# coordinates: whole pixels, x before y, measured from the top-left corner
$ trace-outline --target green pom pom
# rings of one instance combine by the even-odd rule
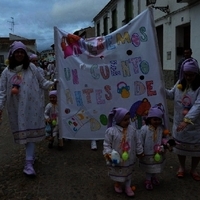
[[[122,158],[124,161],[128,160],[129,156],[127,152],[123,152],[122,157]]]
[[[154,157],[154,160],[158,162],[161,160],[161,157],[157,152]]]
[[[52,123],[53,126],[56,126],[57,123],[56,120],[53,120]]]

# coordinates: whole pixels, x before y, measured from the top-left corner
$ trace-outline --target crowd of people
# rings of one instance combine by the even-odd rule
[[[152,106],[149,111],[140,130],[132,126],[130,120],[130,111],[123,107],[112,108],[108,116],[108,124],[103,143],[103,154],[107,164],[109,177],[114,181],[114,190],[118,193],[124,192],[129,196],[134,196],[134,190],[131,184],[133,168],[138,158],[140,168],[143,170],[145,179],[144,183],[146,190],[153,190],[153,187],[160,184],[158,174],[164,170],[165,162],[167,158],[167,150],[171,151],[173,148],[173,153],[177,154],[178,160],[180,164],[177,174],[177,178],[183,178],[187,172],[185,162],[187,157],[191,157],[191,162],[190,175],[195,181],[200,181],[200,176],[197,169],[200,159],[200,90],[200,74],[198,61],[191,57],[193,51],[190,49],[185,51],[184,59],[181,62],[177,75],[177,81],[171,89],[164,89],[166,93],[167,98],[174,101],[174,115],[173,126],[171,134],[167,130],[164,119],[165,115],[163,108],[158,105]],[[49,74],[45,74],[45,71],[38,65],[38,58],[36,54],[28,55],[25,45],[19,41],[15,41],[10,47],[8,58],[8,66],[2,73],[0,81],[0,119],[5,106],[7,111],[11,129],[15,143],[25,145],[25,163],[23,171],[27,176],[35,176],[36,172],[34,168],[35,154],[35,143],[43,140],[46,138],[49,142],[48,147],[53,148],[56,139],[59,150],[63,148],[62,136],[59,130],[57,93],[56,86],[57,82],[55,78],[55,63],[51,63],[48,67]],[[47,105],[44,104],[44,90],[48,90],[49,101]],[[91,141],[91,149],[96,150],[97,148],[96,141]],[[49,80],[45,79],[46,75],[49,75]]]

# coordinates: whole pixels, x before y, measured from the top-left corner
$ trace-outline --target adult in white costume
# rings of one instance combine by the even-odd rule
[[[195,59],[189,58],[184,61],[182,65],[178,82],[174,86],[171,90],[166,90],[167,98],[174,100],[174,110],[173,133],[173,138],[177,141],[178,145],[174,148],[174,152],[178,155],[180,166],[178,170],[177,175],[179,178],[183,178],[186,172],[185,167],[186,156],[191,156],[191,166],[190,173],[194,180],[200,181],[200,176],[196,169],[199,163],[200,159],[200,82],[199,65]]]
[[[39,72],[34,64],[30,63],[28,53],[27,55],[26,47],[21,41],[16,41],[10,46],[10,50],[8,55],[9,65],[2,73],[0,83],[0,118],[5,105],[6,103],[11,130],[13,134],[15,143],[24,144],[26,148],[26,159],[25,166],[23,172],[28,175],[37,175],[33,167],[34,160],[35,146],[35,142],[39,142],[45,138],[45,122],[43,112],[44,114],[44,105],[41,101],[41,88],[47,89],[54,85],[54,82],[46,80]]]

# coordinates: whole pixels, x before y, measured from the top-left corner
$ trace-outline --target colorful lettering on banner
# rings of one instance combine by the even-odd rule
[[[164,93],[163,81],[161,76],[162,72],[159,60],[157,40],[156,39],[154,21],[152,13],[152,8],[148,8],[139,15],[124,26],[108,35],[84,39],[76,35],[71,34],[55,28],[56,40],[55,45],[55,49],[57,56],[56,64],[58,68],[59,85],[58,89],[59,109],[60,111],[59,116],[61,123],[60,127],[63,133],[64,137],[72,139],[103,139],[108,122],[108,113],[114,107],[125,107],[131,112],[131,122],[138,130],[144,122],[143,119],[148,113],[149,108],[153,105],[163,102],[163,107],[166,107],[165,97],[161,95]]]

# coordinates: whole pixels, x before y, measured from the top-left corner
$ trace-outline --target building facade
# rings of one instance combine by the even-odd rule
[[[85,28],[75,31],[73,34],[80,36],[80,37],[85,39],[86,38],[90,38],[95,37],[95,28],[93,27],[89,27]]]
[[[184,48],[191,47],[193,51],[193,57],[197,59],[200,64],[200,48],[199,44],[200,38],[200,28],[198,25],[200,21],[200,0],[142,0],[111,0],[94,18],[95,36],[106,35],[114,31],[122,26],[138,15],[148,7],[146,6],[151,6],[155,8],[154,11],[154,17],[156,29],[157,33],[158,43],[166,87],[171,87],[176,80],[175,76],[175,72],[177,68],[177,63],[182,57]]]

